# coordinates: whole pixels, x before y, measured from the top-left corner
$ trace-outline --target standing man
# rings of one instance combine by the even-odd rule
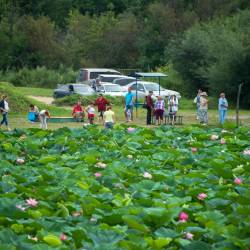
[[[228,103],[226,98],[225,97],[225,93],[221,93],[220,96],[218,105],[219,115],[219,122],[222,126],[223,125],[225,120],[228,107]]]
[[[0,124],[0,128],[4,123],[9,131],[10,131],[10,129],[8,123],[8,119],[9,105],[7,101],[7,97],[8,96],[4,95],[3,94],[2,99],[0,102],[0,111],[2,114],[2,120]]]
[[[202,91],[203,90],[199,89],[197,95],[194,99],[194,103],[196,104],[197,112],[197,118],[195,119],[199,120],[200,114],[199,116],[200,104],[200,98]]]
[[[154,109],[154,105],[152,97],[153,93],[153,91],[149,91],[149,95],[146,97],[146,101],[147,115],[146,123],[147,125],[151,125],[152,119],[152,114]]]
[[[132,120],[133,120],[133,114],[134,98],[135,94],[131,92],[133,91],[132,90],[130,86],[128,89],[128,92],[125,97],[125,111],[126,121],[128,122]]]
[[[96,99],[95,104],[97,106],[99,114],[99,119],[100,117],[103,121],[103,115],[106,110],[106,105],[110,104],[109,103],[109,101],[105,98],[104,98],[102,94],[99,94],[99,97]]]
[[[115,119],[115,114],[112,110],[112,107],[110,106],[106,109],[108,110],[104,112],[104,124],[105,128],[110,129],[112,129],[114,125]]]

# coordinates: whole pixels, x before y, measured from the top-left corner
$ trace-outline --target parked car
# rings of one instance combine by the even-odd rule
[[[127,85],[126,84],[126,88],[131,87],[132,91],[135,92],[136,92],[136,84],[137,86],[137,93],[139,98],[147,96],[149,93],[149,91],[153,91],[153,95],[158,97],[159,93],[159,84],[154,82],[140,81],[135,81],[133,82],[132,82]],[[177,96],[177,98],[181,98],[181,96],[179,92],[162,88],[161,86],[160,88],[160,94],[161,96],[165,97],[168,96],[173,95],[173,94]]]
[[[118,84],[118,85],[122,86],[122,88],[126,91],[127,91],[127,87],[126,86],[130,83],[136,81],[136,78],[135,77],[123,76],[122,77],[114,79],[113,82],[114,84]]]
[[[92,83],[91,87],[95,90],[97,90],[99,86],[105,83],[114,83],[112,82],[116,79],[119,79],[121,77],[127,77],[123,75],[111,74],[100,74]]]
[[[81,68],[77,77],[76,82],[80,82],[85,84],[92,85],[93,81],[95,81],[96,78],[98,78],[98,76],[102,74],[117,75],[121,75],[121,73],[120,72],[113,69],[99,68]]]
[[[95,91],[89,86],[85,84],[66,84],[64,85],[58,86],[58,88],[54,90],[53,96],[55,97],[53,98],[58,98],[68,96],[72,94],[77,94],[85,96],[91,95],[95,94]]]
[[[127,93],[123,91],[122,87],[116,84],[110,83],[104,83],[100,85],[99,84],[97,91],[99,93],[103,93],[104,95],[117,96],[125,96],[126,94]]]

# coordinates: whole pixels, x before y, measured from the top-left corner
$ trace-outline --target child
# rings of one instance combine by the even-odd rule
[[[47,129],[47,118],[50,118],[50,114],[48,110],[42,110],[41,112],[40,110],[39,117],[41,123],[40,124],[40,128],[43,129]]]
[[[77,119],[78,122],[80,120],[78,119],[83,120],[84,114],[84,110],[82,106],[81,107],[81,102],[80,99],[74,107],[73,106],[72,116]]]
[[[1,122],[0,124],[0,128],[4,123],[9,131],[10,131],[10,129],[8,125],[8,119],[9,105],[7,101],[7,97],[8,96],[4,95],[3,94],[2,99],[0,102],[0,112],[2,113],[2,117],[3,117]]]
[[[28,115],[28,120],[32,122],[32,123],[36,121],[37,120],[39,115],[39,111],[38,107],[32,104],[31,103],[29,107],[30,107]]]
[[[92,124],[94,124],[95,111],[94,104],[92,101],[89,106],[87,106],[86,110],[88,114],[89,123]]]
[[[105,128],[110,129],[112,129],[115,121],[115,115],[113,111],[112,112],[112,108],[110,105],[107,109],[107,111],[105,111],[103,117],[104,115],[104,124]]]
[[[165,103],[161,96],[159,96],[158,95],[157,100],[155,104],[155,111],[156,121],[158,122],[158,126],[159,124],[160,126],[163,121],[163,116],[165,108]]]

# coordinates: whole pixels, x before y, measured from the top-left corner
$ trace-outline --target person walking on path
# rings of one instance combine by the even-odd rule
[[[196,112],[197,114],[197,118],[195,119],[199,120],[200,115],[199,117],[200,103],[200,98],[202,91],[203,90],[199,89],[197,95],[194,99],[194,103],[196,104],[196,110],[197,108]]]
[[[225,93],[221,93],[220,96],[218,105],[219,115],[219,122],[222,126],[223,125],[226,117],[228,106],[228,102],[226,98],[225,97]]]
[[[50,118],[50,114],[48,110],[41,110],[39,113],[40,124],[40,128],[46,130],[48,128],[47,125],[47,118]]]
[[[130,86],[128,89],[128,92],[125,97],[125,111],[126,121],[128,122],[132,120],[133,120],[133,112],[134,100],[134,96],[135,96],[133,92],[132,94],[132,90]]]
[[[99,94],[99,96],[95,101],[95,105],[97,106],[99,114],[99,119],[101,118],[103,121],[103,115],[106,110],[106,106],[110,103],[105,97],[104,98],[102,94]]]
[[[176,95],[171,95],[168,100],[168,113],[170,117],[171,124],[174,125],[175,119],[176,121],[176,116],[178,109],[178,97],[177,99]]]
[[[208,105],[207,94],[206,92],[202,92],[200,95],[200,100],[199,115],[199,119],[201,124],[206,125],[207,125],[208,121]]]
[[[107,111],[105,111],[103,115],[104,119],[104,124],[105,128],[110,129],[112,129],[114,125],[115,119],[115,114],[112,110],[112,108],[110,105],[107,109]]]
[[[161,124],[163,121],[163,116],[165,108],[165,103],[161,96],[159,96],[158,95],[157,100],[155,103],[155,112],[156,120],[158,124],[158,125],[162,125]]]
[[[7,97],[8,96],[4,95],[3,94],[2,99],[0,102],[0,110],[2,114],[2,120],[0,124],[0,128],[4,123],[9,131],[10,131],[10,128],[8,123],[8,119],[9,105],[7,101]]]
[[[146,98],[146,104],[147,114],[146,123],[147,125],[151,125],[152,121],[152,114],[154,110],[154,105],[152,97],[153,93],[153,91],[149,91],[149,93]]]

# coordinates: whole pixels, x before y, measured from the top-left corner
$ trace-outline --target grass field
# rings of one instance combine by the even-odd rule
[[[19,96],[23,96],[31,103],[35,104],[41,109],[49,109],[52,116],[67,117],[71,117],[71,107],[58,107],[54,105],[48,105],[29,97],[33,96],[52,97],[53,91],[52,89],[33,88],[25,87],[18,87],[14,89]],[[183,125],[188,125],[192,124],[197,125],[199,124],[196,118],[195,108],[192,100],[184,98],[182,98],[180,102],[179,110],[178,115],[183,116]],[[11,128],[26,128],[39,127],[39,123],[31,124],[27,119],[28,105],[27,108],[27,112],[12,113],[10,112],[9,116],[10,124]],[[134,114],[134,121],[130,123],[132,125],[145,126],[146,116],[146,110],[138,107],[138,111],[137,118]],[[84,125],[81,123],[50,123],[49,126],[50,129],[56,129],[62,127],[78,128]],[[218,126],[218,113],[216,109],[209,109],[209,126]],[[125,119],[123,110],[121,106],[114,106],[113,109],[116,115],[116,123],[125,123]],[[240,117],[241,115],[240,124],[246,126],[250,126],[250,111],[240,111]],[[235,123],[235,110],[229,110],[227,122],[233,126]],[[96,119],[95,123],[101,126],[103,124]]]

